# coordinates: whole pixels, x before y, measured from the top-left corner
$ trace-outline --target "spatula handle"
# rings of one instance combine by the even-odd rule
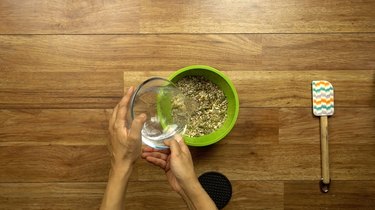
[[[320,118],[320,122],[321,142],[321,154],[322,174],[322,181],[324,184],[328,184],[330,183],[329,166],[329,159],[328,140],[328,120],[327,116],[321,116]]]

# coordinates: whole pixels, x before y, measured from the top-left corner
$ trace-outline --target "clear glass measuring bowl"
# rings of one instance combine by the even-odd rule
[[[142,137],[142,142],[151,147],[159,149],[165,149],[169,147],[164,144],[164,140],[172,137],[176,134],[182,134],[185,132],[192,110],[191,110],[193,102],[186,97],[172,82],[166,79],[158,77],[153,77],[146,80],[137,87],[131,99],[130,108],[131,117],[132,121],[137,115],[144,113],[148,116],[141,131]]]

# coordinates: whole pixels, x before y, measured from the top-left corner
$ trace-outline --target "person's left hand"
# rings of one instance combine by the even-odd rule
[[[142,142],[141,141],[141,130],[146,119],[146,115],[142,114],[136,117],[133,121],[129,130],[127,127],[126,120],[129,102],[135,88],[130,87],[126,94],[117,105],[114,109],[111,118],[109,122],[109,126],[110,138],[109,147],[112,157],[112,166],[128,164],[133,165],[140,155]]]

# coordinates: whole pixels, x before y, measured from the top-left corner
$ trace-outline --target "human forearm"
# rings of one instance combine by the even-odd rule
[[[132,165],[128,163],[125,163],[121,165],[113,165],[110,171],[109,178],[104,196],[101,207],[99,208],[102,210],[123,210],[125,202],[124,203],[125,198],[125,194],[130,176],[132,171]]]
[[[178,193],[182,198],[185,202],[189,210],[197,210],[194,205],[190,199],[182,189],[180,193],[179,191]]]
[[[187,183],[184,187],[183,185],[183,191],[185,196],[186,197],[182,196],[185,201],[187,204],[190,210],[196,209],[197,210],[216,210],[217,208],[215,204],[201,185],[198,180],[196,180],[191,183]]]
[[[108,148],[111,155],[111,168],[106,189],[100,209],[103,210],[117,210],[124,209],[124,200],[129,178],[134,164],[140,155],[141,149],[141,130],[146,119],[146,115],[142,114],[134,118],[129,129],[129,123],[126,119],[129,104],[135,88],[130,87],[126,94],[116,106],[113,111],[110,119],[108,128],[110,136],[108,144]]]

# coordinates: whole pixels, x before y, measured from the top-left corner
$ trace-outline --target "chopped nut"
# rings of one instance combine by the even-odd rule
[[[194,107],[195,109],[191,115],[187,127],[185,134],[191,137],[197,137],[209,134],[220,128],[223,124],[227,116],[227,112],[228,104],[227,99],[222,90],[218,86],[202,76],[186,76],[177,82],[176,84],[179,89],[196,103]],[[178,116],[178,113],[173,112],[172,115],[174,116]],[[177,105],[178,103],[177,101],[173,104]]]

